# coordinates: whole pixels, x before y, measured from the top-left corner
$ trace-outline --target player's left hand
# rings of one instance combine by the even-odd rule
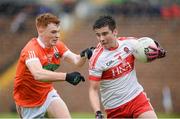
[[[70,72],[72,73],[67,73],[66,75],[66,79],[65,80],[70,83],[70,84],[75,85],[79,84],[82,80],[83,83],[85,80],[85,78],[78,72]]]
[[[157,47],[149,46],[148,48],[152,50],[153,51],[150,51],[146,53],[148,60],[149,61],[151,61],[158,58],[162,58],[166,56],[166,52],[160,45],[157,41],[153,41],[156,43]]]
[[[96,48],[94,47],[90,47],[92,48],[87,48],[80,53],[81,58],[82,57],[85,57],[89,59],[90,59],[93,53],[93,50]]]

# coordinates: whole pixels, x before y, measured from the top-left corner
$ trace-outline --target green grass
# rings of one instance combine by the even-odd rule
[[[72,118],[94,118],[94,114],[90,113],[73,113],[71,114]]]
[[[158,118],[180,118],[180,114],[171,113],[171,114],[160,113],[156,114],[158,115]]]
[[[72,118],[79,118],[83,119],[84,118],[85,119],[90,118],[88,119],[93,118],[94,118],[94,114],[90,113],[73,113],[71,114]],[[180,114],[172,114],[158,113],[157,116],[158,114],[158,118],[180,118]],[[0,113],[0,118],[19,118],[19,115],[18,117],[17,113]]]
[[[18,113],[0,113],[0,118],[17,118],[20,117],[16,114]]]
[[[72,118],[94,118],[94,115],[89,113],[73,113],[71,114]],[[19,118],[18,114],[16,113],[0,113],[0,118]]]

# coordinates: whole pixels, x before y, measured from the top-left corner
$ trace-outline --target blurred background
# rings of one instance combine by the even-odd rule
[[[111,14],[116,20],[119,32],[119,36],[142,37],[150,37],[159,41],[162,46],[167,50],[167,57],[163,59],[157,60],[151,63],[144,63],[136,62],[136,68],[139,81],[144,87],[145,91],[157,113],[166,115],[167,118],[169,114],[180,116],[180,92],[179,94],[180,86],[180,61],[178,57],[180,57],[180,0],[0,0],[0,79],[0,114],[7,113],[16,113],[15,106],[12,96],[13,86],[17,59],[21,50],[24,46],[32,37],[36,37],[37,35],[35,28],[35,17],[42,13],[51,12],[58,16],[61,20],[61,39],[70,49],[76,53],[80,53],[84,49],[88,47],[95,46],[97,42],[95,35],[92,30],[92,26],[95,20],[101,15]],[[86,82],[77,86],[73,86],[65,82],[61,82],[53,83],[58,92],[66,103],[69,108],[70,112],[85,113],[93,114],[93,112],[89,102],[88,93],[88,63],[81,68],[74,67],[62,61],[60,68],[58,70],[63,72],[80,71],[86,78]]]

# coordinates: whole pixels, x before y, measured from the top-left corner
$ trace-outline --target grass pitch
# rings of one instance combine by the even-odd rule
[[[71,113],[72,118],[76,119],[74,118],[83,119],[90,119],[94,118],[94,114],[90,113]],[[161,113],[157,113],[159,119],[160,118],[180,118],[180,114],[169,114]],[[0,118],[18,118],[20,117],[16,114],[18,113],[0,113]]]

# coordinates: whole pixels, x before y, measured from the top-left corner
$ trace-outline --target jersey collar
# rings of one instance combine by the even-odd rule
[[[115,47],[108,48],[109,52],[110,51],[116,50],[119,46],[119,42],[117,40],[117,46]]]
[[[43,43],[41,38],[39,37],[38,36],[37,41],[42,48],[45,48],[45,44]]]

